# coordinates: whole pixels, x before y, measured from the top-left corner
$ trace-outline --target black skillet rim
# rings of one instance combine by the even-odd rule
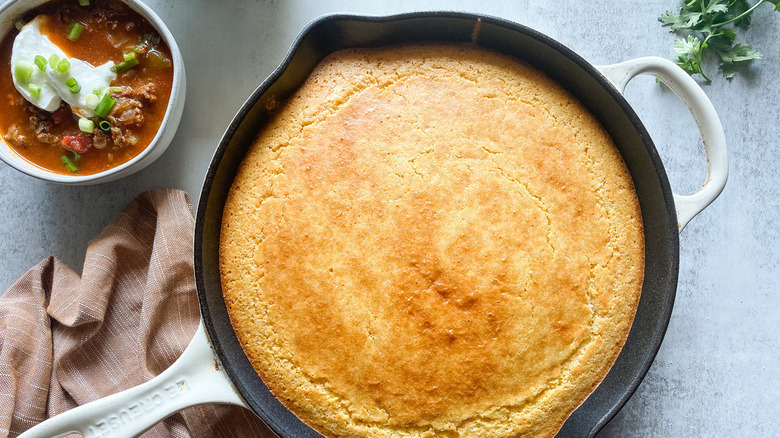
[[[373,16],[354,14],[331,14],[318,17],[306,25],[297,36],[280,65],[252,93],[241,107],[227,128],[214,154],[205,177],[196,212],[194,247],[195,278],[199,304],[207,334],[214,350],[236,388],[249,407],[279,436],[320,436],[298,419],[278,401],[257,377],[254,390],[250,390],[238,374],[233,361],[242,359],[248,363],[242,351],[229,351],[221,341],[218,328],[212,319],[203,278],[203,234],[208,208],[208,203],[218,166],[240,125],[270,87],[283,76],[307,35],[324,23],[343,20],[370,23],[381,23],[428,18],[479,21],[530,37],[566,57],[594,79],[620,107],[641,139],[657,175],[668,219],[667,231],[669,250],[667,291],[662,291],[662,308],[652,334],[652,338],[638,364],[616,403],[608,410],[593,417],[588,412],[578,415],[593,397],[593,394],[570,416],[557,436],[595,436],[620,410],[634,393],[649,369],[662,343],[670,318],[676,292],[679,261],[679,244],[676,213],[671,188],[660,157],[649,135],[641,121],[625,98],[601,72],[571,49],[548,36],[526,26],[501,18],[473,13],[445,11],[425,11],[382,16]],[[261,391],[259,404],[255,399]]]

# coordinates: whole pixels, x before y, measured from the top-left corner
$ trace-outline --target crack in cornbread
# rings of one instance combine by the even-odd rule
[[[594,390],[616,358],[628,334],[640,294],[644,268],[644,246],[641,216],[630,175],[606,132],[585,108],[547,77],[523,63],[473,46],[435,44],[337,52],[326,58],[258,136],[241,165],[224,208],[220,248],[220,265],[224,296],[234,328],[248,358],[274,394],[300,418],[324,435],[358,437],[505,437],[554,436],[570,413]]]

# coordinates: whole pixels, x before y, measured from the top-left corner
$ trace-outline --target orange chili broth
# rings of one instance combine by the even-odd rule
[[[155,136],[164,117],[172,86],[173,67],[159,68],[148,66],[142,56],[139,65],[120,75],[110,85],[137,87],[150,82],[154,83],[157,100],[153,103],[145,103],[143,108],[144,122],[140,127],[132,126],[128,129],[139,138],[138,144],[122,148],[113,144],[103,149],[91,148],[80,156],[77,173],[70,173],[61,160],[61,155],[74,154],[58,145],[52,145],[38,141],[28,124],[31,113],[27,108],[29,103],[21,97],[13,84],[10,60],[13,42],[18,32],[14,27],[4,38],[0,44],[0,133],[3,137],[15,124],[27,140],[24,146],[18,148],[7,142],[14,151],[31,163],[58,174],[89,175],[104,171],[129,161],[143,151]],[[141,36],[146,33],[159,34],[145,19],[118,1],[114,1],[114,10],[118,4],[120,12],[114,16],[118,25],[112,29],[105,23],[99,23],[93,16],[93,12],[107,3],[93,0],[90,6],[82,7],[69,5],[77,4],[76,0],[59,0],[46,3],[24,17],[30,19],[40,14],[48,16],[41,27],[41,33],[47,36],[70,57],[75,57],[96,66],[112,60],[116,64],[122,61],[124,52],[138,43]],[[72,25],[71,21],[63,21],[56,12],[59,7],[66,4],[75,12],[72,17],[86,26],[79,39],[73,42],[67,39]],[[65,121],[52,127],[50,132],[74,134],[79,132],[77,118],[66,117]],[[162,40],[156,49],[172,60],[170,50]],[[130,22],[136,23],[132,30],[127,30],[126,25]]]

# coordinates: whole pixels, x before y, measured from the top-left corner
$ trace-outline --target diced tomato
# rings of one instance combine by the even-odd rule
[[[82,133],[74,135],[68,135],[63,138],[62,142],[62,146],[67,149],[79,153],[83,153],[87,151],[92,145],[92,137],[88,135]]]

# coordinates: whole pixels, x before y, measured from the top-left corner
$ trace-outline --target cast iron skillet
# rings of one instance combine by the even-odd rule
[[[158,377],[142,385],[75,409],[35,427],[22,436],[61,436],[72,431],[95,437],[109,431],[112,436],[134,436],[151,427],[155,422],[184,407],[207,402],[233,403],[249,408],[282,437],[314,437],[319,435],[299,420],[270,393],[247,360],[231,327],[222,294],[218,266],[218,247],[222,209],[237,168],[260,128],[268,121],[276,104],[291,95],[325,56],[343,48],[370,47],[429,41],[470,43],[523,60],[552,77],[579,100],[600,120],[615,142],[633,179],[642,210],[646,245],[645,279],[635,321],[620,355],[601,384],[566,421],[558,437],[593,437],[608,423],[632,395],[649,368],[659,348],[672,311],[678,275],[679,229],[720,194],[727,178],[724,132],[709,100],[693,80],[672,63],[660,58],[643,58],[609,66],[594,67],[566,47],[535,30],[501,19],[464,13],[432,12],[379,17],[332,15],[316,19],[303,30],[279,68],[254,91],[225,132],[206,175],[197,211],[195,239],[195,274],[202,321],[194,339],[180,359]],[[701,131],[709,163],[707,182],[698,193],[685,197],[673,193],[658,154],[649,135],[621,93],[629,79],[643,72],[655,75],[674,90],[690,108]],[[145,397],[156,402],[144,415],[132,417],[132,405]],[[178,389],[175,398],[170,388]]]

